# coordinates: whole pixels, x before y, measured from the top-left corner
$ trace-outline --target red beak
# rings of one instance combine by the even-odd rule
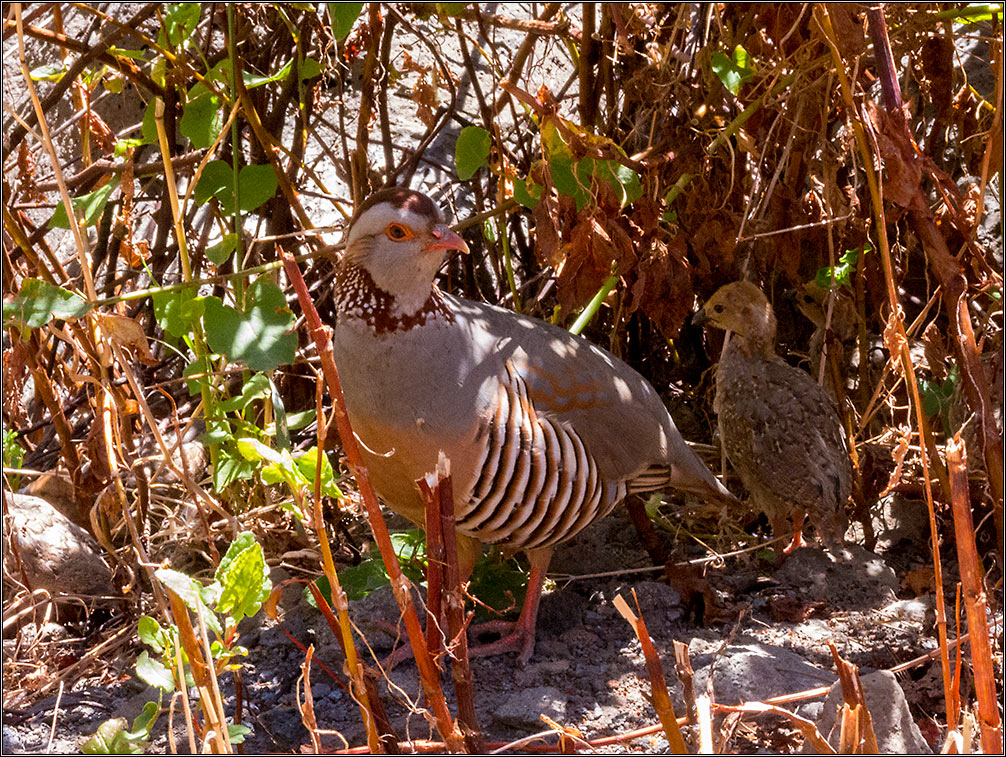
[[[456,250],[465,253],[469,253],[469,247],[463,238],[444,224],[438,224],[430,231],[435,240],[421,249],[425,251],[448,250]]]

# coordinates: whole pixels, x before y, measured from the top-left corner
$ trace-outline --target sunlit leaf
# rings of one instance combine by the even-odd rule
[[[280,365],[293,362],[297,345],[297,337],[293,330],[295,318],[281,290],[269,279],[259,278],[246,292],[244,311],[223,304],[216,298],[206,298],[204,320],[208,344],[213,351],[227,356],[230,361],[244,361],[251,370],[265,371],[274,369]]]
[[[180,133],[191,141],[193,147],[197,149],[204,149],[210,147],[217,139],[223,126],[224,118],[220,98],[210,92],[205,92],[186,103],[179,124]]]
[[[19,293],[3,303],[3,322],[5,326],[11,322],[30,328],[41,327],[53,319],[67,320],[81,317],[94,307],[78,295],[41,279],[24,279]]]
[[[743,47],[738,45],[733,52],[733,56],[729,57],[720,51],[713,52],[711,60],[711,67],[725,87],[735,96],[740,92],[741,87],[753,77],[754,71],[748,67],[749,55]]]
[[[363,8],[364,3],[354,3],[345,2],[341,3],[327,3],[333,34],[336,40],[340,41],[346,38],[353,27]]]
[[[147,651],[143,649],[137,658],[135,669],[138,678],[144,682],[169,694],[173,692],[175,687],[174,678],[171,672],[163,663],[150,657]]]
[[[491,149],[491,136],[487,130],[477,126],[466,126],[461,131],[456,142],[455,153],[455,162],[458,178],[463,181],[469,180],[479,168],[485,165]]]
[[[119,185],[120,180],[116,179],[94,191],[76,198],[71,198],[71,203],[75,216],[89,226],[95,225],[100,218],[111,194]],[[49,227],[69,229],[70,226],[64,203],[60,202],[49,221]]]
[[[233,624],[237,624],[245,617],[254,615],[268,597],[272,587],[268,569],[261,546],[255,540],[255,536],[250,532],[243,532],[233,542],[216,570],[215,576],[222,589],[216,608],[220,612],[228,616]]]

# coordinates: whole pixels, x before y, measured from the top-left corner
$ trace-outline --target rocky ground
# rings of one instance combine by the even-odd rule
[[[697,625],[692,607],[654,572],[568,581],[563,577],[643,568],[649,563],[625,514],[617,512],[558,550],[550,574],[559,577],[542,603],[535,657],[521,669],[512,655],[472,660],[476,710],[487,741],[506,743],[551,730],[541,716],[578,731],[587,740],[616,736],[659,722],[648,700],[650,685],[639,642],[611,603],[620,594],[630,600],[633,590],[665,670],[677,714],[685,714],[681,683],[674,676],[673,641],[688,643],[696,692],[710,691],[718,704],[740,704],[829,686],[837,680],[830,645],[861,669],[878,736],[893,751],[924,751],[939,744],[939,730],[930,719],[942,709],[942,686],[938,662],[928,661],[896,675],[870,673],[891,668],[937,648],[931,595],[916,596],[910,571],[926,557],[912,554],[907,541],[888,539],[920,525],[902,520],[882,534],[877,555],[851,543],[841,560],[819,548],[800,549],[775,570],[752,552],[705,569],[713,603],[704,614],[717,622]],[[129,674],[133,648],[126,647],[120,669],[106,672],[100,680],[79,680],[61,693],[4,713],[4,752],[74,752],[102,721],[115,717],[133,718],[157,694]],[[260,614],[243,631],[241,642],[250,649],[243,667],[245,720],[255,728],[245,752],[289,752],[310,743],[297,709],[297,687],[304,656],[277,625]],[[322,741],[329,748],[367,743],[357,706],[317,663],[341,670],[341,651],[322,617],[293,586],[283,595],[281,618],[286,631],[316,650],[312,687],[318,726],[333,733]],[[400,737],[416,739],[437,738],[418,705],[419,682],[414,665],[405,662],[391,671],[381,685],[382,699]],[[801,746],[802,736],[780,717],[748,717],[732,735],[731,748],[739,752],[766,750],[792,752]],[[387,588],[351,604],[351,615],[379,657],[391,650],[397,610]],[[784,705],[815,721],[827,736],[842,698],[835,692],[826,699],[821,695]],[[663,735],[658,731],[606,749],[656,753],[667,750]],[[150,752],[166,752],[166,718],[160,718]],[[29,630],[5,642],[5,655],[24,643]],[[176,718],[177,739],[186,743],[181,718]],[[275,581],[289,577],[283,568],[275,568]],[[233,689],[225,694],[230,713],[234,705]],[[444,677],[445,691],[453,698],[449,676]],[[907,511],[924,518],[920,505]]]

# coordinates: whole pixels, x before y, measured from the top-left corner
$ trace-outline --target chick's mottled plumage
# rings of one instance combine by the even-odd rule
[[[715,408],[726,454],[756,503],[769,517],[776,535],[784,532],[786,518],[792,515],[794,536],[790,549],[801,545],[800,534],[805,514],[816,527],[819,535],[829,542],[840,543],[845,529],[845,505],[851,491],[852,473],[843,430],[831,398],[808,374],[787,364],[774,350],[776,322],[771,305],[758,287],[748,282],[736,282],[720,288],[697,314],[695,321],[734,332],[717,367]]]

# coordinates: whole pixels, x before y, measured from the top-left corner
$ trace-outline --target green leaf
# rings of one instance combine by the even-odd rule
[[[383,561],[377,552],[371,554],[359,564],[340,570],[338,576],[340,585],[350,600],[361,599],[371,592],[389,584]],[[421,529],[411,529],[406,531],[391,534],[393,548],[400,561],[403,573],[416,585],[424,584],[423,567],[425,563],[425,535]],[[327,600],[331,604],[331,589],[325,576],[321,576],[315,583]],[[317,606],[309,590],[305,588],[304,597],[313,606]]]
[[[241,212],[251,212],[275,195],[278,185],[275,170],[271,164],[251,165],[241,168],[239,174],[240,206]]]
[[[46,64],[31,70],[29,74],[30,78],[35,81],[45,80],[55,82],[60,81],[67,71],[66,67],[60,64]]]
[[[748,67],[749,56],[744,48],[739,45],[735,48],[732,58],[719,51],[712,53],[711,67],[726,88],[735,96],[739,93],[742,86],[753,78],[754,71]]]
[[[244,532],[236,538],[218,567],[215,575],[222,588],[221,594],[216,606],[217,611],[229,617],[232,624],[237,625],[243,618],[255,615],[269,595],[272,587],[268,569],[262,549],[251,532]]]
[[[166,693],[170,694],[174,691],[175,685],[173,675],[169,669],[159,661],[151,658],[145,649],[138,656],[135,667],[137,677],[145,683],[157,688]]]
[[[553,184],[560,193],[571,197],[576,201],[577,210],[581,210],[592,199],[591,186],[593,180],[603,181],[609,184],[619,198],[621,207],[625,207],[640,198],[643,192],[638,173],[614,160],[598,160],[591,158],[583,158],[574,164],[571,160],[558,154],[549,161]]]
[[[153,307],[156,320],[163,331],[172,337],[178,339],[193,334],[198,326],[204,310],[203,299],[197,296],[195,288],[186,287],[167,291],[157,291],[152,294]]]
[[[516,560],[502,560],[497,556],[491,555],[485,559],[478,562],[473,570],[469,589],[471,593],[488,606],[498,611],[502,611],[516,603],[517,608],[521,606],[527,587],[527,576],[519,569]],[[489,614],[480,606],[476,611],[477,618]]]
[[[234,481],[250,479],[254,474],[257,467],[257,463],[247,461],[229,445],[221,447],[218,451],[217,462],[213,469],[213,486],[218,492]]]
[[[620,200],[620,207],[624,208],[639,199],[642,195],[643,191],[638,174],[632,169],[613,160],[597,160],[590,158],[583,158],[577,163],[576,172],[579,184],[585,184],[589,186],[589,177],[607,182],[615,191]]]
[[[834,268],[834,286],[839,287],[853,287],[853,279],[856,269],[860,252],[868,252],[872,249],[869,244],[864,247],[845,251],[840,257],[838,263]],[[815,277],[815,284],[820,288],[826,290],[832,288],[832,268],[827,266],[819,269]]]
[[[223,305],[217,298],[206,298],[204,320],[208,344],[213,351],[227,356],[230,361],[244,361],[250,369],[260,371],[272,370],[280,365],[293,362],[297,345],[297,336],[293,331],[295,319],[287,304],[282,291],[269,279],[261,278],[250,286],[246,295],[246,311]]]
[[[340,585],[350,600],[358,600],[363,598],[373,591],[388,585],[389,581],[383,564],[380,559],[368,559],[355,566],[350,566],[339,571],[339,581]],[[331,605],[331,589],[326,577],[322,575],[315,583]],[[316,606],[313,596],[305,588],[305,597],[312,606]]]
[[[317,468],[317,447],[313,446],[305,451],[305,453],[294,458],[295,463],[299,471],[310,487],[313,487]],[[335,476],[328,456],[323,453],[321,457],[322,462],[321,481],[321,495],[339,499],[343,497],[335,482]]]
[[[240,208],[242,212],[250,212],[275,195],[278,183],[275,171],[271,164],[244,166],[239,172]],[[193,194],[194,201],[198,204],[202,204],[215,197],[219,200],[223,212],[230,215],[234,206],[233,189],[233,171],[230,165],[223,161],[211,161],[205,168]]]
[[[242,80],[247,90],[269,83],[285,79],[289,74],[292,69],[293,63],[292,59],[284,64],[281,68],[274,73],[262,75],[257,75],[247,71],[243,72]]]
[[[364,3],[327,3],[333,34],[336,40],[340,41],[346,38],[353,27],[363,8]]]
[[[237,240],[237,234],[232,232],[225,235],[222,240],[218,243],[209,247],[205,251],[206,257],[213,263],[219,266],[225,263],[236,248]]]
[[[16,296],[4,301],[2,311],[3,326],[11,322],[30,328],[41,327],[53,319],[67,320],[81,317],[94,307],[78,295],[40,279],[24,279],[20,291]]]
[[[299,80],[308,80],[320,76],[322,71],[320,63],[316,60],[312,58],[306,58],[302,61],[298,70]]]
[[[250,735],[254,731],[248,724],[228,724],[227,727],[229,740],[231,744],[241,744],[249,734]]]
[[[121,737],[127,726],[126,718],[114,718],[102,723],[95,734],[81,745],[81,751],[85,754],[109,755],[114,754],[137,754],[142,753],[142,747],[135,744],[130,744]]]
[[[270,396],[271,392],[271,383],[268,376],[264,373],[255,373],[243,384],[241,394],[219,403],[216,410],[221,413],[243,411],[254,401]]]
[[[4,467],[15,468],[19,468],[22,466],[25,454],[25,450],[18,442],[18,433],[12,430],[4,429],[3,436],[3,450],[2,454]],[[20,482],[20,476],[13,474],[9,474],[10,477],[9,482],[12,490],[17,490]]]
[[[144,58],[144,51],[138,50],[125,49],[114,46],[110,46],[107,51],[111,56],[120,57],[138,60]]]
[[[193,201],[200,205],[205,203],[210,199],[214,197],[218,198],[224,206],[225,212],[233,207],[233,170],[230,164],[222,160],[215,160],[209,162],[204,168],[192,195]]]
[[[155,118],[155,103],[158,98],[152,98],[146,107],[141,125],[141,144],[147,144],[156,145],[158,141]]]
[[[177,47],[187,40],[198,25],[201,9],[201,3],[182,2],[166,5],[164,9],[164,25],[162,29],[172,47]]]
[[[75,216],[89,226],[95,225],[100,218],[110,195],[119,186],[119,180],[117,179],[92,192],[76,198],[71,198],[71,203]],[[49,222],[49,227],[69,229],[70,225],[66,211],[65,204],[61,202],[56,208]]]
[[[210,385],[210,374],[213,370],[212,357],[207,355],[201,357],[190,362],[183,370],[183,376],[186,380],[186,385],[190,395],[195,395],[200,394],[203,387]],[[199,378],[190,378],[196,376]]]
[[[125,138],[117,140],[113,152],[114,157],[119,158],[125,156],[128,152],[144,143],[142,139],[126,139]]]
[[[529,209],[534,209],[540,200],[542,191],[542,187],[529,179],[526,180],[518,178],[513,179],[514,193],[514,199],[523,206]]]
[[[459,2],[448,2],[446,3],[436,3],[437,9],[440,12],[450,17],[456,17],[464,13],[467,3]]]
[[[481,127],[475,126],[466,126],[461,131],[456,142],[455,153],[455,162],[458,178],[463,181],[471,179],[479,168],[485,165],[491,149],[492,142],[490,133]]]
[[[164,653],[168,648],[170,641],[170,637],[167,631],[160,626],[156,619],[149,616],[143,615],[138,622],[138,635],[141,641],[151,647],[158,653]]]
[[[220,98],[208,91],[190,100],[185,104],[179,124],[179,132],[191,141],[193,147],[197,149],[207,149],[217,140],[223,125],[224,119]]]
[[[242,80],[247,90],[272,82],[284,80],[290,75],[294,62],[292,58],[273,74],[258,75],[247,71],[243,71]],[[298,77],[301,81],[315,78],[321,74],[321,64],[313,58],[304,58],[298,70]]]
[[[590,199],[589,182],[585,185],[582,180],[574,173],[572,161],[568,158],[558,155],[549,159],[549,166],[553,184],[559,192],[573,198],[578,211],[582,209]]]
[[[140,741],[149,737],[160,711],[159,702],[149,701],[144,706],[134,720],[132,726],[132,731],[126,735],[129,740],[134,741]]]

